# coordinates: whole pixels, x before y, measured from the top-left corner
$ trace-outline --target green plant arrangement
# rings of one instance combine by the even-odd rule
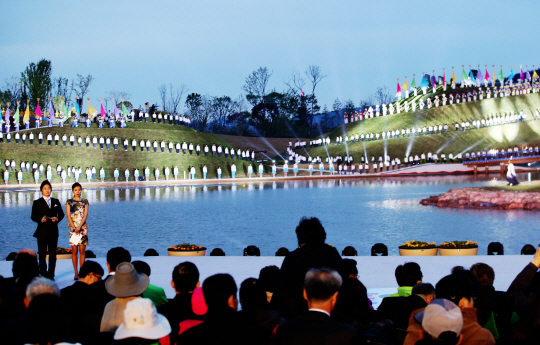
[[[478,248],[477,242],[465,241],[453,241],[449,242],[444,242],[439,245],[439,248],[448,249],[459,249],[474,248]]]
[[[433,241],[432,243],[420,241],[408,241],[400,246],[399,245],[399,249],[424,249],[437,248],[437,245]]]
[[[175,245],[168,248],[168,251],[199,251],[206,250],[206,248],[201,246],[199,246],[192,244],[187,243],[183,243],[181,244]]]

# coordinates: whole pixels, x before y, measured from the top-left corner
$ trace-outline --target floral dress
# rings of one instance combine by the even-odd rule
[[[75,226],[79,226],[84,216],[85,207],[89,205],[88,200],[84,199],[79,200],[69,199],[66,204],[66,208],[69,204],[70,209],[70,213],[68,216],[71,218],[72,222]],[[87,224],[85,221],[85,224],[81,227],[80,232],[82,235],[77,245],[88,245]],[[72,229],[68,224],[70,240],[72,236],[76,236],[74,227]],[[73,241],[70,241],[70,244],[74,246]]]

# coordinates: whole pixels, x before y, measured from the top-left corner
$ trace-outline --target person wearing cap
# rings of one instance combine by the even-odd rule
[[[420,313],[416,314],[415,319],[422,324],[423,331],[421,340],[415,344],[456,344],[460,344],[463,338],[461,334],[464,322],[460,309],[451,301],[444,299],[436,299]]]
[[[157,311],[151,300],[144,298],[138,298],[127,303],[122,313],[122,322],[116,330],[114,336],[114,340],[124,340],[131,344],[150,344],[150,341],[155,341],[155,345],[167,340],[166,338],[171,332],[171,327],[166,318],[162,315],[157,313]]]
[[[474,306],[473,293],[473,288],[469,277],[463,273],[455,273],[442,278],[436,285],[436,295],[438,299],[433,301],[424,309],[420,309],[413,312],[410,318],[404,345],[411,345],[416,344],[422,337],[422,335],[425,331],[433,337],[438,337],[444,330],[439,333],[430,333],[430,328],[424,329],[423,317],[425,317],[425,310],[433,305],[441,305],[440,299],[445,299],[458,306],[462,316],[463,324],[460,334],[461,338],[460,345],[495,345],[495,340],[491,332],[478,324],[477,310]],[[447,303],[445,309],[449,308]]]
[[[171,285],[176,293],[175,297],[159,307],[158,312],[166,317],[171,325],[172,331],[170,335],[170,344],[175,344],[180,328],[179,323],[185,320],[202,320],[201,316],[194,313],[193,303],[197,300],[194,299],[194,292],[200,285],[198,269],[196,265],[188,261],[176,265],[172,272],[172,276]]]
[[[123,323],[123,313],[128,302],[141,297],[144,291],[148,288],[149,282],[148,276],[144,274],[139,274],[131,263],[127,262],[121,262],[116,268],[115,274],[105,281],[105,287],[107,292],[116,298],[106,304],[101,322],[100,332],[115,332],[118,327]]]
[[[34,201],[32,208],[31,219],[38,224],[33,236],[37,238],[38,246],[40,274],[54,280],[56,261],[56,250],[58,242],[58,224],[65,216],[59,200],[51,197],[52,187],[49,181],[45,180],[41,184],[40,188],[42,197]],[[49,266],[47,271],[46,257],[49,253]]]

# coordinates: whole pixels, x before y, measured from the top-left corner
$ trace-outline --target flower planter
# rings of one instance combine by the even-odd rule
[[[400,256],[437,256],[438,248],[428,248],[422,249],[424,248],[412,249],[405,249],[399,248],[399,252]]]
[[[168,250],[168,256],[206,256],[206,248],[202,248],[201,250],[188,250],[174,251]]]
[[[442,256],[464,256],[477,255],[478,251],[478,247],[476,248],[463,248],[459,249],[451,248],[453,249],[445,248],[439,248],[439,255]]]
[[[64,259],[70,259],[72,258],[72,254],[70,253],[66,254],[57,254],[56,256],[57,260]],[[46,255],[46,260],[49,260],[49,255]]]

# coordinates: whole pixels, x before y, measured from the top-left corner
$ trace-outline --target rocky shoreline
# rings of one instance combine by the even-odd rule
[[[463,209],[476,209],[523,210],[540,210],[540,193],[515,191],[493,191],[485,190],[478,188],[462,188],[452,189],[445,193],[438,196],[434,196],[421,200],[420,204],[427,206],[445,207]]]

